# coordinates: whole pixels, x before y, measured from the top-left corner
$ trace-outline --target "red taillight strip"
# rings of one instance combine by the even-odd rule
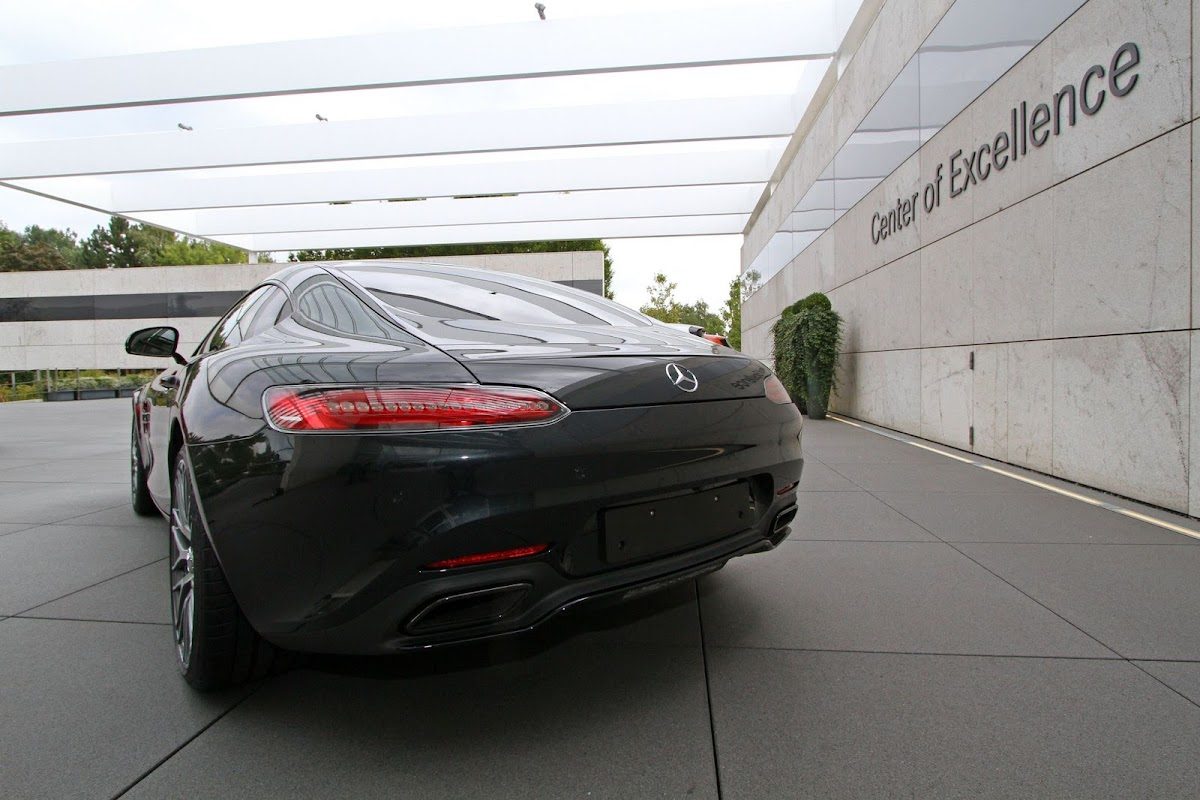
[[[526,388],[478,386],[372,386],[355,387],[334,386],[283,386],[269,388],[264,395],[266,417],[273,428],[289,433],[375,431],[403,432],[537,424],[551,422],[569,413],[563,405],[544,393]]]
[[[426,565],[425,569],[449,569],[524,558],[544,553],[550,549],[551,544],[546,543],[517,548],[472,554],[436,561]]]

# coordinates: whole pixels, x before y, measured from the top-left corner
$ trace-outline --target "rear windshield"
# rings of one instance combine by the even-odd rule
[[[515,276],[469,274],[409,267],[360,267],[343,268],[347,275],[362,285],[398,315],[424,328],[432,322],[468,323],[459,327],[494,327],[497,323],[506,325],[558,326],[649,327],[653,324],[644,317],[598,296],[540,281],[527,281]]]

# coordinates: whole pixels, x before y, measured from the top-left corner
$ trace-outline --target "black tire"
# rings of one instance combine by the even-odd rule
[[[276,666],[278,651],[258,635],[240,610],[213,550],[197,503],[186,457],[181,451],[175,458],[172,473],[169,558],[172,622],[178,664],[184,677],[193,688],[202,691],[213,691],[265,676]],[[191,609],[185,605],[190,595]]]
[[[160,512],[153,502],[148,489],[146,473],[141,454],[138,439],[135,420],[131,433],[131,505],[136,514],[143,516],[159,516]]]

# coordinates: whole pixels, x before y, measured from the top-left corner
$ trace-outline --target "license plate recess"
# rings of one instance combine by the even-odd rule
[[[750,526],[755,518],[754,500],[748,483],[743,481],[734,484],[666,499],[607,509],[601,515],[604,560],[611,564],[619,564],[688,549],[731,535]]]

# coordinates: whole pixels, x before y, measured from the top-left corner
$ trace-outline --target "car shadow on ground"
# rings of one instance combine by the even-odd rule
[[[694,647],[700,644],[696,610],[695,580],[626,602],[592,603],[560,614],[531,631],[478,642],[449,645],[421,652],[379,656],[342,656],[319,654],[294,654],[291,663],[293,669],[306,669],[329,674],[387,680],[398,680],[475,670],[534,659],[569,642],[599,638],[606,643],[615,640],[635,641],[639,644],[687,644],[679,639],[679,630],[664,631],[672,622],[691,621],[695,628]],[[656,641],[660,632],[666,638],[660,642]]]

